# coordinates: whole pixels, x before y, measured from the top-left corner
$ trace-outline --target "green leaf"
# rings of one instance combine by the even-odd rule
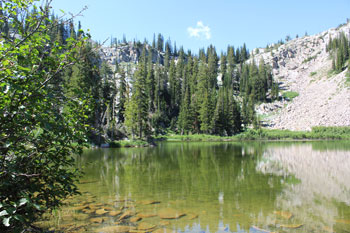
[[[20,198],[19,206],[25,205],[28,201],[28,199],[26,198],[22,198],[21,200]]]
[[[9,215],[8,214],[6,210],[4,210],[0,212],[0,217],[3,216]]]
[[[4,218],[3,220],[3,224],[7,227],[11,226],[10,225],[9,222],[11,218],[11,217],[7,218]]]
[[[40,211],[41,209],[40,205],[36,204],[33,204],[33,205],[36,209]]]

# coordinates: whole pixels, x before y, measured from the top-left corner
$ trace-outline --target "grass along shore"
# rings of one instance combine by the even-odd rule
[[[266,129],[249,129],[239,134],[232,136],[223,136],[203,134],[182,135],[176,134],[170,134],[158,136],[156,137],[150,142],[143,140],[125,140],[113,141],[108,144],[110,148],[140,147],[146,147],[155,145],[154,141],[186,141],[201,142],[199,141],[207,142],[234,141],[257,140],[255,141],[264,140],[286,140],[284,141],[293,140],[350,140],[350,127],[313,127],[311,131],[294,131],[288,130]]]
[[[222,136],[202,134],[184,135],[178,135],[174,134],[161,136],[156,137],[156,140],[175,141],[232,141],[255,140],[350,140],[350,127],[321,127],[313,127],[311,131],[298,131],[267,129],[249,129],[246,131],[236,135],[232,136]]]

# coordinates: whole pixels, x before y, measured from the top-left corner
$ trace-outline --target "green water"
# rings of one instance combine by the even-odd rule
[[[183,143],[167,142],[151,148],[99,149],[87,150],[77,161],[78,166],[82,168],[85,173],[79,185],[82,195],[67,201],[67,206],[54,213],[54,222],[50,226],[57,229],[61,227],[66,230],[74,224],[81,224],[78,231],[103,232],[116,232],[107,230],[106,226],[125,225],[138,226],[142,221],[154,225],[152,231],[163,227],[180,232],[350,232],[350,142],[316,142],[266,143]],[[128,219],[118,220],[121,216],[109,216],[109,211],[132,211],[134,215],[153,215],[133,224]],[[177,219],[161,219],[159,213],[169,208],[185,215]],[[99,215],[92,211],[105,208],[106,213]],[[90,204],[99,206],[89,212]],[[98,219],[92,224],[94,218],[103,218],[102,223]],[[155,204],[149,204],[144,201],[155,201]],[[85,208],[84,212],[78,207]]]

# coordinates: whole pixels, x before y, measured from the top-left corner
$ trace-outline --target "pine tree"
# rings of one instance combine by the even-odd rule
[[[198,99],[196,100],[199,105],[198,114],[200,122],[200,128],[201,132],[206,133],[210,133],[212,124],[212,119],[213,113],[215,106],[213,102],[214,96],[215,96],[215,92],[209,88],[209,85],[208,68],[206,63],[201,62],[199,66],[198,81],[198,87],[196,95]]]
[[[227,58],[227,67],[224,82],[224,86],[227,87],[233,88],[234,80],[234,70],[236,61],[235,60],[235,55],[234,48],[231,46],[228,47]]]
[[[191,102],[191,98],[190,87],[188,86],[186,86],[184,96],[182,100],[181,105],[179,116],[179,125],[180,133],[183,134],[187,134],[191,131],[192,125],[192,115]]]
[[[148,106],[146,88],[145,86],[147,73],[146,68],[146,51],[145,46],[142,52],[137,69],[134,75],[135,79],[133,86],[133,92],[130,100],[127,105],[126,110],[126,117],[125,124],[133,138],[135,134],[139,138],[144,138],[148,137],[150,133],[148,123],[149,123],[148,118]]]
[[[246,61],[249,57],[249,52],[246,47],[246,45],[244,42],[242,49],[241,47],[240,61],[242,62]]]
[[[175,59],[172,59],[170,63],[169,72],[168,77],[169,75],[169,92],[170,96],[171,112],[173,112],[176,107],[176,99],[177,99],[176,95],[179,94],[176,92],[180,91],[176,88],[178,87],[176,76],[176,70]]]
[[[272,84],[271,93],[271,97],[273,101],[276,100],[278,100],[279,96],[279,90],[278,83],[274,82]]]
[[[185,68],[185,56],[183,48],[181,47],[180,49],[178,58],[176,66],[176,87],[177,93],[175,96],[175,104],[177,108],[179,108],[182,96],[182,92],[184,92],[184,89],[182,89],[182,82],[185,81],[186,83],[186,80],[184,80]],[[180,91],[181,90],[183,91]]]
[[[218,88],[217,84],[218,68],[218,58],[215,49],[215,47],[211,46],[208,49],[208,72],[209,84],[209,88],[214,88],[214,89]]]
[[[153,55],[153,50],[151,49],[149,50],[148,63],[148,71],[146,81],[146,93],[148,97],[148,111],[150,112],[154,112],[155,108],[155,83],[154,70],[152,61]]]
[[[124,123],[125,119],[125,111],[128,97],[127,90],[127,85],[126,81],[125,72],[123,69],[120,69],[118,73],[119,73],[120,77],[119,83],[118,94],[117,114],[117,122],[120,124]]]
[[[343,65],[344,61],[343,52],[341,48],[339,48],[338,50],[337,48],[336,64],[336,70],[337,72],[341,72],[342,70]]]
[[[153,34],[152,47],[154,49],[156,49],[156,42],[155,33]]]
[[[70,31],[69,36],[74,39],[78,38],[77,37],[74,26],[74,23],[72,19],[69,24]]]
[[[226,129],[228,135],[236,134],[241,132],[242,130],[242,121],[241,110],[239,105],[234,99],[232,93],[229,92],[229,113],[231,121],[230,123],[230,127],[231,131],[227,130]]]
[[[225,100],[224,91],[222,91],[226,88],[221,88],[218,93],[218,97],[215,110],[213,116],[212,128],[214,134],[224,136],[224,131],[225,125],[228,119],[225,119],[226,116],[225,111]]]
[[[163,52],[164,44],[164,38],[159,32],[157,42],[157,49],[159,52]]]
[[[171,53],[170,49],[167,47],[166,48],[164,58],[164,66],[167,71],[168,71],[170,63],[170,59]]]
[[[227,66],[227,62],[226,55],[223,53],[221,53],[220,58],[220,69],[222,84],[223,85],[225,81],[225,78]]]

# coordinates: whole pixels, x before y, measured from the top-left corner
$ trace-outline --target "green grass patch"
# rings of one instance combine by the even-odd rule
[[[314,76],[318,73],[316,72],[311,72],[310,75],[310,77]]]
[[[281,95],[285,98],[287,98],[291,100],[300,95],[298,94],[300,93],[292,91],[288,91],[286,92],[285,92]]]
[[[236,136],[234,136],[242,140],[301,140],[305,139],[318,140],[318,139],[327,140],[342,139],[346,140],[350,139],[350,127],[325,127],[321,126],[319,127],[313,127],[311,131],[301,131],[279,130],[265,129],[253,130],[249,130]]]
[[[310,62],[312,60],[317,58],[317,55],[313,56],[312,56],[305,59],[302,63],[302,64]]]
[[[227,137],[214,135],[204,134],[199,134],[185,135],[172,134],[168,135],[165,135],[156,137],[156,140],[176,141],[198,141],[196,142],[203,141],[222,141],[233,140],[233,137]]]
[[[332,69],[328,71],[327,74],[327,78],[329,78],[337,74],[335,70]]]
[[[125,140],[121,140],[119,141],[113,141],[109,143],[109,147],[112,148],[132,147],[146,147],[150,145],[147,141],[139,140],[131,140],[129,141]]]
[[[214,141],[234,141],[257,140],[350,140],[350,127],[313,127],[311,131],[292,131],[288,130],[268,129],[249,129],[246,131],[236,135],[230,137],[228,136],[224,137],[220,136],[203,134],[183,135],[176,135],[176,134],[160,136],[156,138],[156,140],[175,141],[187,141],[198,142],[203,141],[207,142]]]
[[[350,87],[350,77],[346,77],[345,84],[346,87]]]

